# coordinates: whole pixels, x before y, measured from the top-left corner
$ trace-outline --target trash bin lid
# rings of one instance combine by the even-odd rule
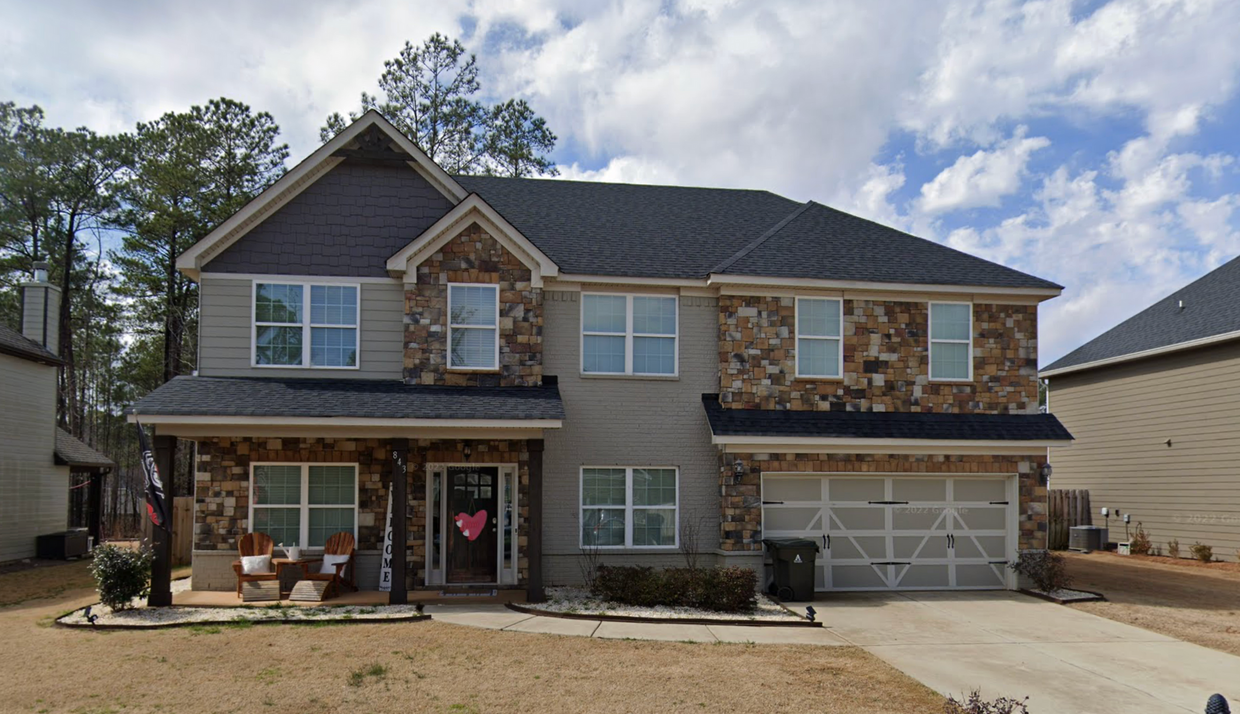
[[[768,538],[761,541],[766,545],[774,549],[780,548],[795,549],[813,549],[817,551],[819,547],[819,543],[815,540],[802,538]]]

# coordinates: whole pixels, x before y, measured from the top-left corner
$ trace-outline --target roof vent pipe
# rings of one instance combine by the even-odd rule
[[[1178,301],[1178,306],[1179,310],[1183,311],[1185,308],[1184,302],[1182,299]]]

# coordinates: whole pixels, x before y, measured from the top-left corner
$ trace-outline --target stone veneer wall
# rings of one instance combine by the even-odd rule
[[[1018,509],[1019,549],[1045,548],[1047,540],[1047,489],[1039,484],[1038,472],[1046,461],[1045,454],[1028,456],[833,454],[726,453],[721,455],[720,474],[721,498],[721,549],[725,551],[760,551],[762,535],[761,475],[765,472],[777,472],[887,474],[916,473],[966,476],[970,474],[1018,474],[1020,502]],[[745,466],[744,476],[737,482],[734,473],[734,462],[739,459]]]
[[[463,386],[539,386],[542,378],[542,290],[532,286],[532,271],[474,222],[418,267],[416,285],[406,285],[404,376],[408,384]],[[471,283],[498,284],[500,291],[499,336],[500,342],[499,369],[493,372],[455,371],[448,368],[448,309],[447,296],[449,283]]]
[[[932,382],[929,378],[929,305],[925,302],[844,299],[844,362],[842,379],[796,379],[795,346],[795,299],[790,297],[720,296],[720,398],[725,407],[767,409],[938,412],[1029,413],[1037,412],[1037,305],[973,304],[974,380],[970,383]]]
[[[392,470],[391,439],[291,438],[241,438],[219,437],[199,440],[195,484],[194,550],[235,553],[237,539],[249,530],[250,464],[265,462],[323,463],[358,463],[358,551],[380,550]],[[518,560],[519,582],[527,582],[528,560],[525,553],[529,529],[528,511],[529,457],[524,441],[447,441],[413,440],[409,444],[407,522],[407,583],[410,588],[423,586],[425,578],[427,508],[426,499],[426,463],[466,463],[464,448],[467,443],[471,449],[470,463],[518,464]]]

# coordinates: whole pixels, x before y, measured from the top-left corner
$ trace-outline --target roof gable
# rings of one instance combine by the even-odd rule
[[[176,268],[195,279],[204,265],[258,225],[276,210],[290,201],[329,171],[348,159],[359,159],[375,162],[402,162],[417,171],[455,205],[468,194],[456,180],[445,172],[412,142],[377,112],[371,109],[313,153],[197,243],[178,257]]]
[[[1122,361],[1127,361],[1179,349],[1186,349],[1229,339],[1240,339],[1240,256],[1157,302],[1069,353],[1042,370],[1040,374],[1045,377]]]

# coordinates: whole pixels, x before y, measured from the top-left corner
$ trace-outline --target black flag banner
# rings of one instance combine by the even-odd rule
[[[168,510],[160,476],[144,429],[141,424],[137,424],[142,465],[146,479],[146,498],[149,517],[155,526],[168,530]]]

